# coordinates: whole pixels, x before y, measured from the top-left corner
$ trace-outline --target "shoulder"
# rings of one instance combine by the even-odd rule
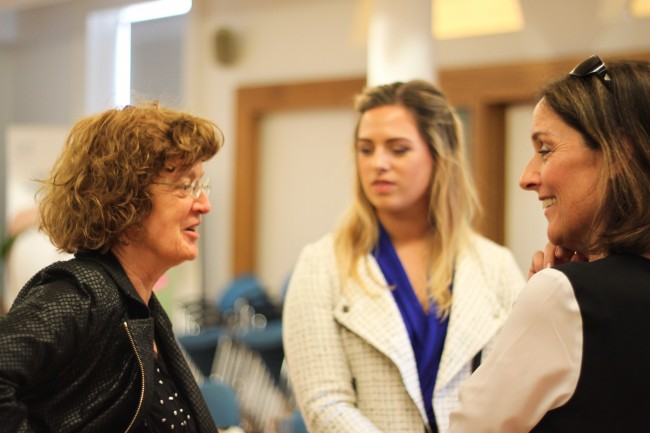
[[[16,302],[19,303],[26,298],[32,296],[46,289],[51,291],[54,290],[61,292],[67,291],[73,293],[77,293],[81,294],[83,285],[84,276],[92,273],[92,270],[86,270],[84,265],[79,263],[78,259],[69,259],[71,260],[55,262],[38,271],[25,285],[17,297]]]
[[[495,254],[500,257],[512,255],[511,251],[506,247],[495,242],[481,235],[476,233],[472,233],[469,237],[467,245],[468,249],[473,251],[476,253],[480,253]]]
[[[482,268],[488,273],[492,272],[497,274],[505,272],[519,274],[523,280],[523,276],[510,249],[482,236],[478,234],[474,233],[469,238],[465,245],[461,250],[459,254],[459,262]]]
[[[476,234],[471,237],[463,250],[459,254],[456,267],[456,277],[459,290],[462,284],[472,288],[470,297],[475,298],[478,293],[483,293],[486,298],[494,297],[501,306],[509,311],[520,292],[524,286],[525,282],[524,276],[513,255],[509,249],[494,242],[482,236]],[[459,298],[462,294],[457,289],[455,297]]]
[[[335,262],[334,237],[332,233],[329,233],[317,240],[304,246],[300,252],[297,265],[314,264],[318,264],[323,265]]]
[[[572,285],[577,297],[582,301],[588,298],[592,301],[599,300],[603,302],[611,302],[618,300],[623,303],[629,303],[631,299],[641,302],[646,302],[650,278],[650,260],[638,255],[619,253],[589,262],[571,262],[559,265],[555,269],[565,275]],[[614,286],[618,290],[609,290]]]
[[[551,316],[559,311],[566,309],[573,310],[575,306],[575,296],[571,282],[564,273],[554,268],[548,268],[538,272],[531,277],[525,286],[521,294],[517,300],[517,304],[527,312],[525,315],[533,312],[541,316]]]
[[[313,243],[306,245],[303,249],[291,273],[284,301],[283,314],[286,323],[300,323],[306,320],[314,320],[307,317],[317,311],[328,311],[331,315],[331,310],[340,290],[340,279],[334,252],[332,236],[327,235]]]
[[[110,309],[121,305],[121,297],[119,293],[119,289],[100,264],[82,257],[75,257],[69,260],[56,262],[46,267],[33,276],[26,284],[17,297],[16,303],[29,302],[46,302],[64,306],[68,309],[90,308]]]
[[[611,276],[616,272],[635,273],[650,274],[650,260],[636,254],[620,253],[616,253],[607,256],[603,258],[591,261],[580,261],[564,263],[554,268],[571,277],[590,276],[606,277]],[[615,274],[613,278],[619,278]]]
[[[65,333],[72,329],[87,329],[91,322],[91,316],[96,317],[96,312],[107,306],[99,299],[96,288],[86,283],[88,278],[94,271],[86,268],[74,258],[67,261],[56,262],[46,267],[34,275],[21,290],[13,304],[10,313],[18,323],[23,319],[29,320],[38,316],[38,320],[48,323],[48,332],[60,332]]]

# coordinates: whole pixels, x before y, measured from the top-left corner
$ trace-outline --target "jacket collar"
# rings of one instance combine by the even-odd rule
[[[93,262],[102,267],[103,269],[115,282],[120,291],[133,301],[138,303],[147,308],[147,306],[137,292],[127,275],[122,266],[114,255],[110,251],[103,254],[96,252],[77,253],[75,257],[81,260],[85,260]]]
[[[407,331],[398,308],[390,292],[386,287],[387,283],[374,257],[368,255],[366,260],[359,263],[358,271],[366,287],[372,294],[369,294],[355,282],[350,281],[347,291],[341,297],[334,309],[334,317],[340,324],[356,334],[375,348],[393,362],[399,371],[406,390],[421,412],[422,417],[427,420],[421,393],[416,363]]]
[[[485,263],[480,257],[480,252],[470,245],[460,253],[457,259],[454,280],[453,302],[450,314],[450,318],[446,341],[443,351],[436,384],[436,391],[443,387],[488,344],[500,328],[507,315],[506,311],[497,298],[493,288],[494,281],[489,281]]]
[[[386,287],[387,283],[374,257],[369,255],[358,266],[358,271],[367,287],[374,295],[369,295],[357,284],[351,281],[347,291],[335,307],[334,316],[339,323],[362,338],[391,360],[399,370],[406,389],[418,406],[423,408],[416,364],[407,331],[398,308],[390,292]],[[490,341],[501,326],[507,315],[492,289],[480,257],[475,257],[479,253],[473,247],[469,247],[457,257],[454,284],[453,302],[447,334],[436,382],[436,391],[449,383],[456,374]]]

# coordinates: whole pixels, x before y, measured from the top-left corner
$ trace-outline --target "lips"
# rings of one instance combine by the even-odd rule
[[[185,231],[194,232],[198,232],[198,228],[200,224],[200,222],[199,222],[192,225],[186,227],[185,230]]]
[[[394,187],[394,183],[389,181],[381,180],[377,180],[373,182],[372,183],[372,187],[375,191],[380,193],[388,191]]]

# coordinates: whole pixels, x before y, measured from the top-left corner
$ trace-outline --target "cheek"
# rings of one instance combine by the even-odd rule
[[[418,164],[407,171],[407,175],[414,176],[414,179],[417,179],[417,183],[420,188],[428,189],[432,181],[433,175],[433,171],[432,162],[428,161],[424,162],[419,164]]]
[[[158,211],[151,220],[150,228],[152,232],[159,236],[164,236],[170,232],[170,230],[175,223],[179,221],[178,213],[173,211],[174,208],[170,207],[167,209]]]
[[[369,164],[367,160],[363,158],[357,158],[356,163],[357,173],[358,171],[359,178],[363,181],[368,178],[369,168]]]
[[[569,174],[571,171],[570,167],[568,168],[561,165],[554,164],[554,162],[547,162],[540,168],[540,178],[543,185],[556,190],[564,190],[571,189],[566,186],[568,182],[570,188],[570,179]]]

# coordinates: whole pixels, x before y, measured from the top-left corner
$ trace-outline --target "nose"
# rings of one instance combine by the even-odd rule
[[[533,190],[537,189],[541,181],[540,174],[535,157],[533,157],[527,164],[519,180],[519,185],[522,189],[527,190]]]
[[[198,198],[194,200],[193,207],[195,210],[203,214],[205,214],[211,211],[211,203],[209,198],[207,194],[203,193],[198,197]]]
[[[373,163],[373,167],[378,171],[387,171],[390,167],[390,154],[382,147],[380,147],[374,152],[372,161]]]

